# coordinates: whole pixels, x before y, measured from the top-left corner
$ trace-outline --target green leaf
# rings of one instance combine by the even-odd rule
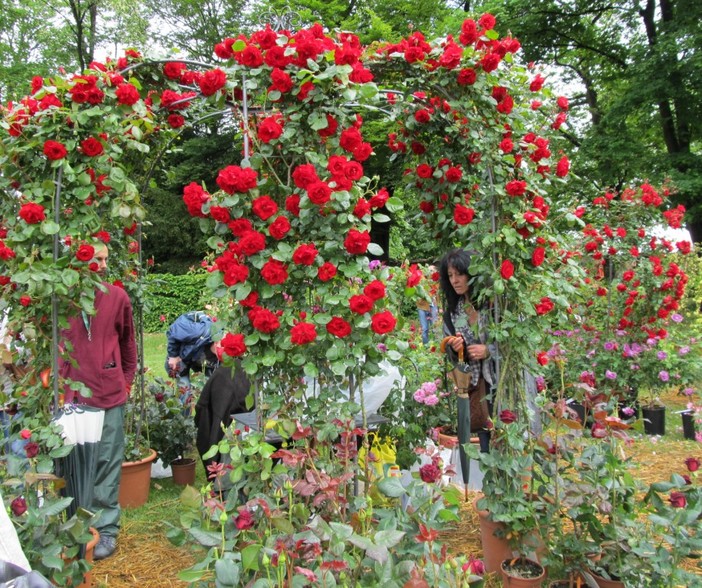
[[[231,559],[220,559],[215,562],[215,573],[218,586],[239,586],[240,570],[239,565]]]
[[[192,528],[188,530],[188,531],[191,536],[201,545],[205,547],[215,547],[220,545],[222,540],[220,534],[213,532],[207,531],[197,528]]]
[[[79,281],[80,275],[77,271],[70,269],[65,269],[61,274],[61,279],[63,283],[69,288],[76,285]]]
[[[384,477],[377,482],[377,486],[381,493],[386,496],[392,498],[397,498],[406,494],[406,491],[399,478],[395,477]]]
[[[49,235],[53,235],[59,232],[60,228],[58,224],[50,220],[46,220],[41,223],[41,230],[44,234]]]
[[[258,556],[263,546],[259,544],[252,544],[245,547],[241,550],[242,563],[245,570],[258,571],[259,569],[259,561]]]

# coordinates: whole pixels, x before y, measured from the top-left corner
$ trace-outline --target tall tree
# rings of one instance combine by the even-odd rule
[[[522,42],[528,59],[557,65],[564,81],[579,84],[571,102],[581,121],[567,130],[569,138],[579,149],[577,169],[599,187],[617,187],[628,181],[645,179],[660,182],[670,179],[675,187],[673,198],[687,207],[689,228],[695,241],[702,242],[702,93],[702,3],[695,0],[508,0],[485,0],[476,2],[476,10],[492,11]]]

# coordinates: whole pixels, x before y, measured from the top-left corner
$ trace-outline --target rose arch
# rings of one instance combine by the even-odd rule
[[[402,190],[415,199],[415,229],[446,247],[463,246],[475,251],[474,286],[491,305],[501,364],[497,402],[520,407],[525,398],[524,369],[534,367],[544,332],[554,314],[564,314],[580,274],[566,237],[582,225],[576,200],[569,190],[570,166],[558,130],[567,122],[568,100],[554,95],[537,69],[518,61],[519,41],[497,33],[492,15],[466,20],[456,35],[430,41],[417,31],[398,43],[364,47],[353,33],[328,34],[319,24],[294,32],[265,29],[248,36],[226,39],[216,46],[217,65],[183,61],[147,62],[133,49],[119,60],[93,64],[84,74],[33,79],[31,95],[3,107],[0,147],[0,187],[3,193],[0,251],[3,299],[11,310],[11,327],[24,335],[19,344],[33,365],[12,398],[47,454],[44,468],[51,469],[49,455],[61,442],[47,425],[63,384],[56,375],[58,331],[71,314],[90,309],[98,277],[91,265],[95,243],[108,241],[122,272],[121,283],[140,300],[140,233],[147,219],[141,201],[154,164],[181,128],[209,117],[222,116],[238,127],[241,144],[232,149],[232,161],[209,187],[196,178],[183,189],[184,203],[208,235],[207,285],[216,303],[225,363],[237,360],[257,384],[259,408],[279,415],[270,425],[287,438],[301,432],[307,422],[327,422],[340,414],[339,391],[351,388],[351,398],[363,404],[360,382],[378,373],[381,361],[398,359],[408,344],[396,336],[403,320],[396,312],[401,297],[415,285],[413,272],[369,262],[368,255],[382,253],[370,238],[371,219],[384,221],[403,204],[378,178],[366,176],[365,167],[375,151],[364,130],[364,115],[378,111],[394,127],[386,139],[394,162],[404,170]]]

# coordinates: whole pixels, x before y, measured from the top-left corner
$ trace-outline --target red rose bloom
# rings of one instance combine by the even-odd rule
[[[259,296],[257,292],[253,291],[247,296],[238,303],[245,308],[252,308],[257,305]]]
[[[570,163],[567,157],[563,156],[557,163],[556,172],[557,177],[564,177],[568,174],[570,167]]]
[[[239,530],[246,530],[250,529],[254,526],[255,522],[253,514],[250,510],[244,508],[234,519],[235,526]]]
[[[452,183],[459,182],[462,178],[462,169],[458,166],[452,166],[447,169],[445,174],[446,180]]]
[[[526,181],[516,180],[512,180],[506,184],[505,188],[507,193],[511,196],[519,196],[523,195],[526,191],[527,185]]]
[[[272,84],[269,89],[269,91],[277,91],[281,93],[287,93],[293,88],[293,81],[289,74],[280,68],[277,67],[272,70],[270,77],[271,77]]]
[[[235,334],[229,333],[223,337],[220,344],[224,353],[232,357],[238,357],[244,354],[247,349],[245,343],[243,334]]]
[[[362,137],[360,131],[355,127],[351,127],[341,132],[340,139],[340,145],[345,151],[352,152],[356,149],[361,146],[362,141]]]
[[[372,309],[374,304],[373,300],[369,297],[365,295],[353,295],[349,300],[349,307],[351,311],[357,314],[364,314]]]
[[[115,92],[118,104],[131,106],[138,102],[140,98],[139,92],[135,86],[129,83],[122,83],[117,88]]]
[[[261,270],[261,275],[266,282],[271,285],[281,284],[285,282],[288,277],[287,266],[282,262],[271,258],[268,262],[265,263]]]
[[[19,302],[21,306],[26,307],[30,306],[32,302],[32,301],[31,297],[27,295],[24,295],[20,297]]]
[[[24,446],[26,456],[29,458],[32,458],[37,456],[39,452],[39,445],[35,442],[29,442]]]
[[[179,80],[182,74],[186,69],[185,63],[175,61],[164,64],[163,71],[164,75],[168,78],[174,80]]]
[[[304,345],[313,342],[317,337],[316,326],[311,323],[300,322],[293,326],[290,332],[290,339],[293,344],[298,345]]]
[[[326,114],[327,123],[327,127],[317,130],[318,134],[322,137],[330,137],[336,134],[338,127],[338,123],[334,117],[330,114]]]
[[[215,221],[223,223],[228,223],[231,219],[231,217],[228,208],[219,206],[211,206],[210,211],[210,215]]]
[[[508,280],[513,276],[514,272],[514,267],[513,263],[509,260],[504,260],[502,263],[500,272],[503,279]]]
[[[227,264],[224,270],[223,282],[228,288],[239,283],[244,283],[248,278],[249,272],[248,267],[237,262]]]
[[[18,517],[24,514],[27,510],[27,505],[26,500],[22,497],[18,497],[11,501],[10,507],[13,515]]]
[[[45,210],[43,206],[39,204],[31,202],[21,205],[18,216],[28,224],[37,224],[45,220]]]
[[[417,264],[412,264],[408,270],[408,274],[406,284],[407,288],[412,288],[416,286],[421,282],[423,275],[422,271]]]
[[[473,209],[460,204],[458,204],[455,206],[453,218],[457,225],[465,225],[469,224],[473,221],[475,213]]]
[[[371,319],[371,329],[377,334],[381,335],[393,331],[397,323],[396,319],[391,312],[386,310],[375,314]]]
[[[379,300],[385,297],[386,293],[386,289],[385,284],[381,281],[376,279],[366,285],[363,291],[365,295],[372,299],[374,301]]]
[[[51,160],[58,160],[63,158],[67,155],[67,151],[65,146],[61,143],[56,141],[48,140],[44,142],[43,148],[43,152],[46,157]]]
[[[416,167],[416,172],[419,177],[423,179],[427,179],[431,177],[433,173],[433,167],[427,164],[421,164]]]
[[[298,166],[297,166],[293,172],[292,177],[295,184],[298,188],[305,189],[312,184],[319,181],[315,166],[312,164],[303,164]]]
[[[238,242],[242,253],[247,256],[251,256],[263,250],[266,246],[265,237],[261,232],[251,230],[243,233]]]
[[[353,215],[360,219],[364,218],[366,216],[371,213],[371,208],[369,202],[365,198],[361,197],[356,204],[353,210]]]
[[[695,472],[699,470],[700,466],[700,460],[696,458],[692,457],[688,457],[684,462],[689,472]]]
[[[84,155],[89,157],[93,157],[98,156],[105,152],[102,144],[97,138],[91,137],[86,139],[81,142],[81,149]]]
[[[669,497],[669,501],[671,505],[675,508],[685,508],[687,504],[687,500],[684,493],[680,492],[671,492]]]
[[[287,197],[285,203],[285,210],[294,216],[298,217],[300,213],[300,195],[294,194]]]
[[[514,423],[517,419],[516,414],[510,410],[504,409],[499,414],[499,420],[505,424],[509,424]]]
[[[549,297],[542,297],[540,302],[535,305],[535,308],[538,315],[542,315],[546,314],[551,311],[554,307],[553,303]]]
[[[214,95],[217,91],[225,86],[226,80],[226,75],[224,71],[218,68],[215,68],[204,73],[198,81],[201,92],[204,96],[209,96]]]
[[[468,85],[472,85],[476,82],[477,76],[476,71],[472,68],[464,68],[459,71],[457,77],[457,83],[464,86]]]
[[[377,193],[372,196],[369,202],[370,206],[375,209],[382,208],[387,202],[389,198],[389,194],[386,188],[381,188]]]
[[[262,142],[267,144],[271,141],[279,138],[283,132],[283,127],[280,123],[281,117],[278,115],[273,115],[262,120],[258,127],[258,137]]]
[[[318,254],[318,251],[313,243],[308,244],[302,244],[296,248],[297,249],[293,252],[292,261],[298,265],[304,265],[309,266],[313,264]]]
[[[362,232],[355,229],[350,229],[350,230],[344,241],[344,246],[347,252],[352,255],[359,254],[363,254],[366,252],[371,240],[370,235],[367,230]]]
[[[254,307],[249,311],[248,316],[252,324],[255,329],[265,333],[270,333],[276,330],[280,327],[280,323],[276,314],[267,309],[260,307]]]
[[[242,218],[232,220],[228,224],[229,228],[235,236],[239,237],[243,236],[247,232],[253,230],[253,226],[250,220]]]
[[[270,236],[278,240],[284,238],[286,234],[290,231],[291,226],[289,221],[286,217],[281,215],[274,220],[271,224],[268,229]]]
[[[192,181],[189,185],[185,186],[183,193],[183,200],[191,216],[205,218],[205,216],[202,210],[202,205],[210,199],[210,195],[203,190],[202,186]]]
[[[339,338],[344,338],[351,334],[352,330],[351,325],[347,321],[340,317],[333,317],[326,326],[326,330],[332,335]]]
[[[320,206],[326,204],[331,198],[331,189],[328,184],[320,180],[318,180],[308,185],[307,190],[307,196],[312,202]]]
[[[544,261],[545,257],[545,248],[541,247],[536,247],[532,254],[532,264],[537,267],[541,265]]]
[[[268,195],[257,197],[252,203],[252,212],[262,220],[266,220],[278,212],[278,207],[274,200]]]
[[[92,260],[94,256],[95,252],[94,247],[88,244],[81,244],[76,252],[76,258],[80,261],[86,262]]]
[[[240,193],[244,193],[252,189],[256,188],[258,178],[256,171],[250,168],[243,168],[233,165],[225,168],[220,171],[216,180],[217,185],[225,192],[229,194]]]
[[[441,470],[438,466],[433,463],[428,463],[420,467],[419,471],[420,477],[424,483],[435,483],[440,480],[441,476]]]
[[[327,282],[335,277],[337,273],[337,269],[336,266],[329,262],[325,262],[318,268],[317,275],[321,282]]]

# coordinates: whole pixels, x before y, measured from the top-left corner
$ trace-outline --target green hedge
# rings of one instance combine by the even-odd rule
[[[151,274],[147,276],[144,316],[144,332],[164,332],[167,328],[177,317],[186,312],[194,310],[202,310],[209,301],[209,292],[205,285],[207,274],[202,272],[181,275],[163,274]]]

